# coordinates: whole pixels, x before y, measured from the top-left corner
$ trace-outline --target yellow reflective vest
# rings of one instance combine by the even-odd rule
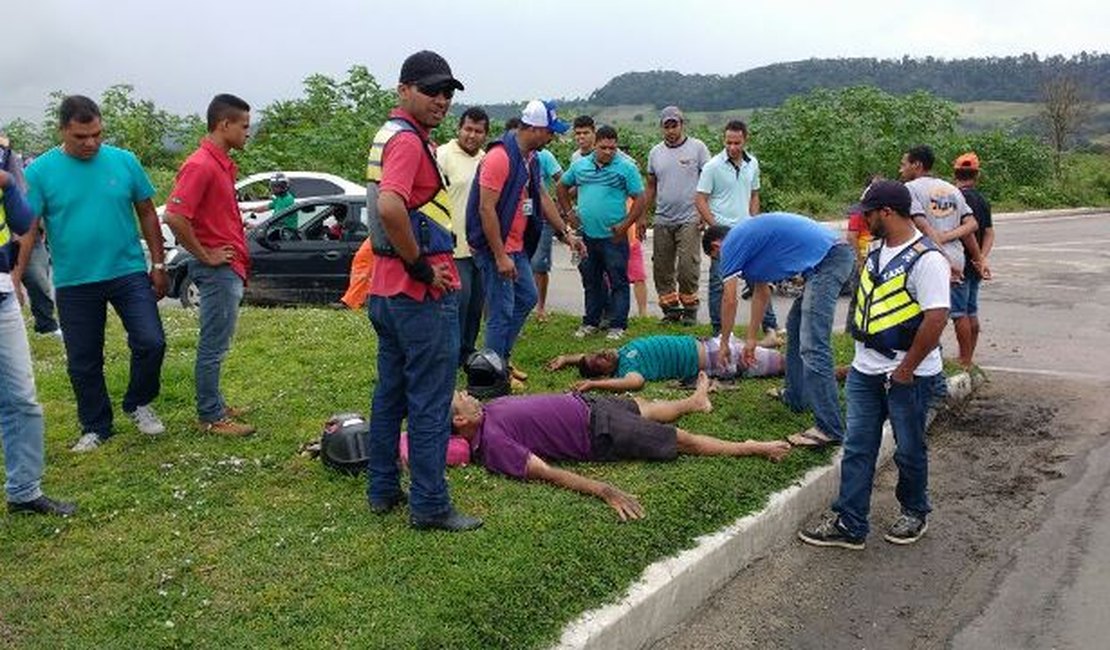
[[[906,287],[909,274],[916,263],[924,254],[940,252],[928,238],[920,237],[902,251],[880,271],[878,267],[881,247],[877,247],[869,253],[863,266],[855,299],[855,309],[851,323],[851,333],[856,340],[890,358],[895,358],[896,352],[909,350],[923,317],[921,306],[910,294]]]
[[[3,199],[4,193],[2,188],[0,188],[0,247],[8,244],[11,239],[11,231],[7,224],[6,211],[4,207]]]
[[[440,179],[440,189],[429,201],[409,211],[410,223],[415,237],[422,254],[453,252],[455,244],[455,236],[453,232],[450,202],[446,189],[448,183],[437,163],[432,145],[421,137],[426,152]],[[367,202],[370,234],[374,255],[397,256],[387,237],[377,209],[378,187],[382,177],[382,156],[386,145],[394,136],[403,131],[410,131],[420,136],[419,130],[407,120],[400,118],[390,118],[377,132],[370,147],[367,166]]]

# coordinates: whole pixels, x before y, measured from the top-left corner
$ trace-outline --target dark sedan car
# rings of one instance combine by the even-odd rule
[[[275,305],[336,303],[347,288],[352,258],[368,234],[365,194],[348,194],[340,196],[320,197],[299,200],[291,207],[270,217],[245,234],[251,261],[250,272],[244,292],[244,301],[255,304]],[[190,263],[195,261],[193,256],[181,246],[170,253],[167,263],[170,285],[169,296],[178,298],[187,307],[197,304],[197,290],[189,276]]]

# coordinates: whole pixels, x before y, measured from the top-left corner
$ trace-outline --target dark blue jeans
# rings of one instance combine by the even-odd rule
[[[911,385],[892,384],[887,388],[887,375],[866,375],[852,368],[846,383],[847,407],[847,435],[844,441],[839,497],[833,508],[850,535],[865,537],[870,529],[868,520],[876,461],[881,442],[883,422],[889,417],[897,446],[894,458],[898,471],[896,494],[903,513],[923,518],[931,511],[927,495],[928,463],[927,459],[926,418],[939,376],[915,377]]]
[[[715,337],[720,334],[721,310],[721,305],[723,293],[723,281],[720,275],[718,258],[711,258],[708,276],[708,297],[709,303],[708,307],[713,335]],[[773,331],[778,329],[778,323],[772,300],[768,302],[762,319],[761,326],[763,331]],[[750,285],[745,281],[745,288]]]
[[[526,252],[520,251],[509,255],[514,263],[517,275],[515,280],[507,280],[499,274],[495,260],[488,252],[475,251],[473,259],[480,272],[482,284],[485,291],[485,305],[487,313],[485,336],[485,346],[497,352],[505,361],[510,358],[517,339],[528,317],[538,300],[538,294],[533,275],[530,260]]]
[[[630,302],[630,292],[627,271],[629,256],[629,247],[627,239],[622,238],[620,242],[615,242],[610,238],[585,238],[584,239],[588,255],[582,259],[578,266],[582,279],[585,296],[585,313],[582,324],[598,327],[604,310],[608,306],[610,328],[626,329]],[[606,284],[606,276],[608,276],[608,288]]]
[[[783,401],[795,411],[812,410],[817,428],[832,439],[842,440],[844,436],[844,422],[841,414],[831,341],[836,305],[840,290],[851,273],[854,262],[854,253],[847,244],[838,244],[832,248],[807,277],[802,295],[795,299],[787,318],[788,341]]]
[[[391,297],[369,296],[369,316],[378,337],[377,385],[373,395],[368,444],[369,454],[368,499],[375,503],[387,502],[399,492],[398,448],[402,420],[407,418],[408,441],[411,482],[410,514],[414,518],[431,518],[445,513],[451,506],[445,477],[447,444],[451,429],[451,404],[455,382],[459,347],[458,312],[458,293],[451,291],[438,300],[416,301],[402,295]]]
[[[460,343],[459,365],[462,366],[471,353],[475,352],[475,345],[480,328],[484,304],[484,289],[480,272],[475,263],[473,257],[455,259],[461,283],[459,294],[459,317]]]
[[[102,439],[112,436],[113,415],[103,372],[105,331],[108,304],[112,305],[127,332],[127,341],[131,352],[129,384],[122,403],[124,412],[132,412],[136,407],[151,403],[160,392],[160,375],[165,349],[165,337],[149,276],[143,271],[108,280],[57,288],[56,297],[67,356],[67,368],[76,399],[79,420],[84,433],[97,433]]]

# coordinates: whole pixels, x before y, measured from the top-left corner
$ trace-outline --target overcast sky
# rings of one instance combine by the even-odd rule
[[[526,0],[383,1],[357,0],[268,0],[262,3],[227,0],[185,0],[173,3],[156,0],[3,0],[4,47],[0,51],[0,124],[18,116],[40,120],[53,89],[95,97],[113,83],[132,83],[138,94],[175,113],[202,112],[213,93],[233,92],[259,108],[275,99],[299,96],[303,77],[318,72],[341,77],[352,64],[365,64],[384,86],[394,86],[403,57],[419,49],[434,49],[446,57],[467,89],[456,98],[467,103],[514,101],[534,97],[584,97],[621,72],[666,69],[690,73],[730,74],[766,64],[814,57],[1001,56],[1033,51],[1043,56],[1107,50],[1110,7],[1108,0],[929,0],[914,3],[864,0],[680,0],[612,0],[545,2]]]

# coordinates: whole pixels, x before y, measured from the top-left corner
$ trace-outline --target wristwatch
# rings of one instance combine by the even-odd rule
[[[152,265],[152,269],[155,270],[160,270],[164,271],[166,269],[166,265],[161,262],[157,262],[159,263],[153,263]]]

